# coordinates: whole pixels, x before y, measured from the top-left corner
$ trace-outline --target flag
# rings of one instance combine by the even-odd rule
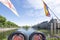
[[[0,2],[11,10],[15,15],[19,16],[15,8],[11,2],[10,0],[0,0]]]
[[[47,4],[43,1],[44,6],[44,10],[47,17],[48,16],[49,18],[50,15]]]

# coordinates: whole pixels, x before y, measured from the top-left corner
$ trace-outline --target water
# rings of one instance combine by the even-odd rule
[[[23,28],[19,28],[21,29],[16,30],[19,31],[27,35],[28,34],[29,35],[34,32],[37,31],[32,28],[30,28],[27,30]]]
[[[29,28],[29,30],[27,30],[23,28],[19,28],[18,30],[14,30],[3,32],[0,33],[0,40],[7,40],[8,36],[12,33],[18,31],[23,33],[27,35],[28,34],[29,35],[36,30],[33,30],[35,29]]]
[[[37,30],[35,30],[31,28],[27,29],[28,30],[21,28],[17,29],[19,30],[13,30],[5,32],[0,33],[0,40],[7,40],[8,36],[12,33],[18,31],[20,31],[25,34],[29,36],[30,34],[36,31]],[[41,32],[45,33],[46,36],[51,33],[47,30],[38,30]],[[57,31],[59,31],[58,35],[60,36],[60,30]]]

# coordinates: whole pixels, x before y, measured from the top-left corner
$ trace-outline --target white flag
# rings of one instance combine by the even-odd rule
[[[10,0],[0,0],[1,4],[2,3],[7,7],[15,14],[18,16],[19,16],[15,8],[11,2]]]

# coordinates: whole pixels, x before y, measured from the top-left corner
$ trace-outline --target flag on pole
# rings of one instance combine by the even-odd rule
[[[19,16],[15,8],[11,2],[10,0],[0,0],[0,2],[10,9],[15,15]]]
[[[50,15],[47,4],[43,1],[44,6],[44,10],[47,17],[48,16],[49,18]]]

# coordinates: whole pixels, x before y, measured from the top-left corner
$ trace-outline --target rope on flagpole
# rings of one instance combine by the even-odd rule
[[[53,11],[48,7],[50,10],[59,21],[60,21],[59,19]]]
[[[47,6],[49,9],[57,19],[57,20],[60,24],[60,20],[56,15],[50,8],[50,7]],[[56,23],[54,23],[54,28],[55,34],[56,32]],[[51,25],[51,30],[52,30],[53,25]],[[43,0],[41,1],[45,2]],[[59,24],[58,27],[59,29]],[[53,17],[52,18],[53,20]],[[52,32],[53,31],[51,31],[51,32]],[[59,34],[59,31],[58,32]]]
[[[50,8],[48,5],[47,6],[53,14],[58,20],[59,22],[60,20],[56,15]],[[43,0],[41,1],[45,2]]]

